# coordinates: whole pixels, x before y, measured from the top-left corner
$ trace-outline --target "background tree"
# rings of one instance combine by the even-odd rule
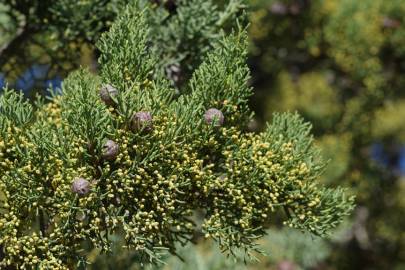
[[[401,269],[404,265],[404,237],[401,229],[405,225],[402,218],[405,208],[401,195],[404,191],[403,164],[404,125],[403,121],[404,101],[403,89],[405,85],[403,77],[405,59],[403,41],[405,35],[404,22],[405,6],[403,1],[255,1],[256,8],[251,17],[253,22],[250,33],[253,40],[251,63],[255,71],[256,102],[258,115],[268,119],[273,111],[297,111],[314,124],[314,130],[319,144],[331,161],[322,180],[332,186],[343,184],[353,190],[358,196],[358,208],[347,236],[329,258],[338,269]]]

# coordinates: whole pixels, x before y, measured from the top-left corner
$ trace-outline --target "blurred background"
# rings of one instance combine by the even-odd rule
[[[330,161],[321,181],[328,186],[344,186],[357,196],[357,207],[352,216],[326,240],[296,231],[275,226],[269,229],[267,237],[259,241],[268,257],[259,256],[260,262],[250,262],[224,257],[212,242],[200,240],[197,245],[180,248],[180,258],[167,257],[167,265],[148,269],[191,269],[195,270],[216,269],[274,269],[281,270],[316,269],[405,269],[405,0],[248,0],[250,7],[250,46],[249,63],[252,73],[252,86],[256,89],[250,105],[257,115],[249,127],[253,131],[260,131],[275,111],[297,111],[313,124],[313,133],[324,157]],[[81,8],[88,9],[88,16],[97,16],[96,20],[84,20],[79,16],[75,17],[75,2],[64,1],[64,13],[49,16],[40,12],[49,1],[38,1],[36,16],[32,16],[33,10],[26,8],[29,1],[4,0],[0,7],[0,87],[6,86],[23,91],[28,98],[38,93],[47,94],[49,87],[59,89],[65,75],[82,65],[97,71],[97,52],[93,44],[114,19],[119,1],[96,1],[100,5],[86,5],[86,1],[80,1]],[[91,269],[138,269],[137,257],[133,254],[117,249],[116,254],[100,255],[94,249],[87,258],[94,263]],[[63,26],[64,18],[69,17],[80,26],[73,29]]]

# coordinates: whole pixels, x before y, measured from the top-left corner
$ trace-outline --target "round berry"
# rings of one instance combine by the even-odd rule
[[[82,196],[87,194],[90,190],[90,182],[83,178],[79,177],[77,178],[75,178],[72,184],[71,188],[72,192]]]
[[[116,159],[119,153],[119,145],[113,141],[111,140],[107,140],[103,147],[102,157],[106,160],[112,161]]]
[[[140,131],[142,130],[147,131],[151,131],[153,127],[153,119],[151,113],[146,111],[141,111],[134,114],[131,119],[131,128],[135,131]]]
[[[111,106],[115,104],[114,98],[118,95],[118,90],[109,84],[106,84],[101,86],[99,94],[102,101],[107,105]]]
[[[204,118],[207,124],[217,126],[222,126],[224,122],[224,117],[223,113],[220,110],[213,108],[207,110],[204,116]]]

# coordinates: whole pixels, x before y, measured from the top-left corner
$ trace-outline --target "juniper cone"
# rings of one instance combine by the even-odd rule
[[[72,184],[72,188],[71,186],[72,192],[73,192],[78,194],[82,196],[87,194],[90,190],[90,182],[83,178],[79,177],[80,178],[75,178]]]
[[[103,153],[102,155],[105,160],[107,160],[112,161],[116,159],[119,153],[119,146],[118,144],[111,140],[107,140],[103,147]]]
[[[142,131],[140,130],[150,131],[153,127],[153,119],[151,113],[146,111],[141,111],[134,114],[131,120],[131,126],[134,131]]]
[[[100,97],[106,105],[107,105],[111,106],[115,104],[114,98],[118,95],[118,90],[109,84],[105,84],[101,86],[100,91]]]
[[[204,116],[206,123],[211,125],[212,124],[214,123],[214,126],[222,126],[224,122],[224,117],[223,113],[219,110],[215,108],[210,108],[212,109],[207,110]]]

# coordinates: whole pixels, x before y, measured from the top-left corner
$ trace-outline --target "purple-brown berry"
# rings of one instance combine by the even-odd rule
[[[90,182],[83,178],[79,177],[77,178],[75,178],[72,184],[71,188],[72,192],[82,196],[87,194],[90,190]]]
[[[204,118],[207,124],[217,126],[222,126],[224,122],[224,117],[223,113],[219,110],[214,108],[211,108],[207,110],[204,116]]]
[[[119,153],[119,145],[113,141],[111,140],[107,140],[105,144],[103,145],[103,149],[102,156],[105,160],[112,161],[116,159]]]
[[[99,94],[101,99],[106,105],[111,106],[115,104],[114,98],[118,95],[118,90],[109,84],[105,84],[101,86]]]
[[[131,119],[131,127],[133,131],[151,131],[153,128],[153,119],[151,113],[146,111],[141,111],[134,114]]]

